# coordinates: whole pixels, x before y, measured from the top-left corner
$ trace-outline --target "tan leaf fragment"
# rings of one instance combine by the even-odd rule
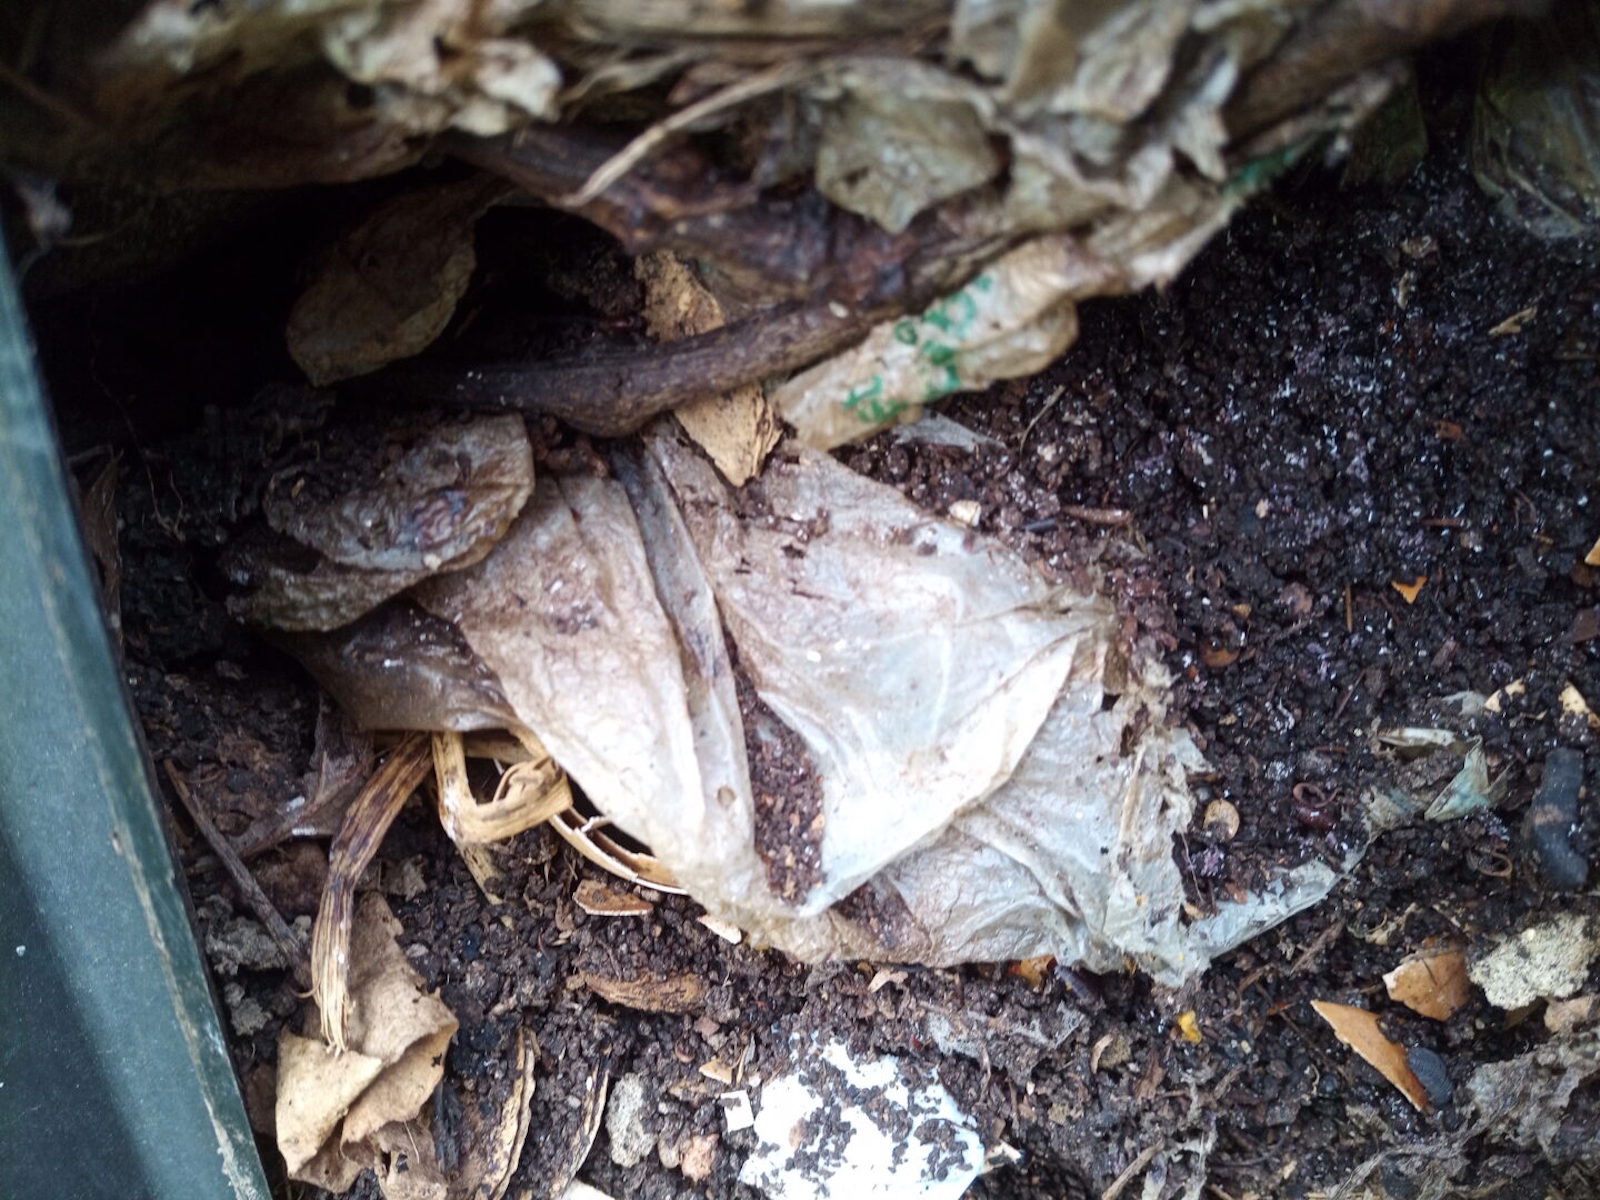
[[[1600,729],[1600,716],[1594,712],[1584,696],[1570,681],[1563,689],[1559,696],[1559,700],[1562,711],[1566,714],[1583,718],[1591,729]]]
[[[1583,560],[1586,565],[1594,567],[1600,567],[1600,538],[1595,543],[1587,553]]]
[[[1323,1001],[1312,1001],[1312,1007],[1330,1026],[1338,1038],[1387,1079],[1421,1112],[1431,1112],[1431,1105],[1426,1090],[1409,1065],[1405,1049],[1382,1034],[1376,1015],[1358,1007]]]
[[[751,384],[722,395],[706,395],[679,408],[675,414],[686,432],[707,454],[732,485],[741,486],[757,473],[780,437],[776,417],[760,385]],[[669,341],[708,332],[724,325],[726,318],[720,303],[695,276],[688,265],[668,251],[656,251],[640,257],[635,270],[646,291],[644,315],[648,330],[659,340]]]
[[[574,893],[574,900],[583,911],[593,916],[644,916],[653,912],[654,905],[640,896],[609,887],[596,880],[589,879],[580,882]]]
[[[705,987],[699,977],[689,974],[681,974],[658,978],[614,979],[587,972],[580,972],[577,977],[579,982],[609,1002],[642,1011],[669,1013],[684,1013],[698,1007],[704,997]]]
[[[407,192],[383,204],[335,244],[290,312],[286,333],[289,353],[317,387],[370,372],[424,350],[447,326],[475,268],[474,227],[479,216],[508,190],[503,183],[476,178],[446,186]]]
[[[1383,977],[1390,998],[1429,1018],[1442,1021],[1447,1020],[1469,1000],[1471,992],[1465,955],[1459,948],[1433,952],[1424,952],[1410,956]]]
[[[349,943],[349,1003],[346,1050],[341,1054],[319,1040],[285,1032],[280,1041],[275,1119],[279,1145],[291,1177],[336,1191],[348,1189],[363,1166],[380,1166],[385,1147],[380,1131],[396,1123],[414,1122],[442,1078],[445,1052],[458,1024],[439,997],[425,992],[420,979],[396,941],[400,928],[380,894],[368,893],[356,913]]]
[[[1391,587],[1400,594],[1408,606],[1414,604],[1428,580],[1428,576],[1418,574],[1412,581],[1390,580]]]

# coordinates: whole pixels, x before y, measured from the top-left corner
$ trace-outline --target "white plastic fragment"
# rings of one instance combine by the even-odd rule
[[[761,1142],[742,1167],[739,1182],[758,1189],[773,1200],[828,1200],[835,1197],[881,1197],[885,1200],[956,1200],[985,1168],[987,1156],[972,1121],[937,1082],[909,1088],[895,1059],[856,1060],[841,1041],[817,1042],[802,1043],[800,1063],[794,1071],[766,1083],[754,1127]]]
[[[748,1092],[742,1089],[721,1093],[717,1099],[723,1109],[727,1131],[731,1133],[753,1127],[756,1121]]]

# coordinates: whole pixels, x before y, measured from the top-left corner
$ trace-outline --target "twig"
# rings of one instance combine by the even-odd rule
[[[305,989],[310,983],[307,949],[301,936],[288,925],[235,850],[194,797],[174,763],[168,759],[163,765],[174,792],[195,825],[222,864],[241,896],[279,948],[291,970],[298,986]]]
[[[1129,525],[1133,520],[1133,513],[1125,509],[1068,505],[1059,509],[1062,515],[1087,523],[1114,526]]]
[[[1060,399],[1065,390],[1064,386],[1057,385],[1037,412],[1029,422],[1018,445],[1019,454],[1026,445],[1028,438],[1041,420],[1050,412]]]
[[[1135,1157],[1102,1194],[1101,1200],[1115,1200],[1127,1186],[1154,1158],[1162,1143],[1153,1143]]]
[[[581,207],[593,201],[675,134],[718,112],[788,86],[817,71],[819,64],[808,60],[781,63],[738,81],[707,96],[649,127],[593,172],[579,190],[558,201],[564,207]]]

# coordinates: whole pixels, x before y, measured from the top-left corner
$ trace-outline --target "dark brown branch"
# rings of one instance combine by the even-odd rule
[[[1252,137],[1288,116],[1308,108],[1363,71],[1406,54],[1427,43],[1462,32],[1473,25],[1503,16],[1532,17],[1546,10],[1549,0],[1334,0],[1300,23],[1277,50],[1248,76],[1226,107],[1225,119],[1230,136],[1237,141]]]

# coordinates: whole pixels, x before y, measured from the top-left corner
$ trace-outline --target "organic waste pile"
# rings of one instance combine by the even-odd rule
[[[1569,4],[1501,40],[1481,68],[1417,81],[1406,54],[1521,7],[1511,2],[1022,4],[173,3],[119,13],[27,5],[7,20],[14,78],[0,115],[46,367],[83,474],[86,522],[150,738],[170,785],[253,1116],[293,1181],[400,1197],[584,1196],[580,1173],[623,1194],[1147,1195],[1443,1195],[1479,1166],[1574,1187],[1589,1178],[1596,1007],[1585,986],[1600,922],[1576,897],[1589,878],[1583,816],[1597,627],[1520,662],[1452,635],[1405,698],[1390,692],[1394,630],[1448,586],[1419,540],[1265,479],[1247,429],[1287,405],[1315,443],[1353,487],[1382,484],[1336,430],[1375,419],[1367,382],[1316,401],[1282,391],[1247,411],[1111,395],[1179,386],[1206,352],[1195,328],[1136,363],[1110,330],[1075,350],[1082,301],[1169,284],[1253,196],[1309,173],[1398,188],[1434,146],[1427,182],[1404,184],[1478,228],[1489,265],[1517,258],[1512,220],[1584,254],[1596,210],[1593,5]],[[1330,236],[1385,239],[1385,314],[1411,361],[1441,362],[1468,338],[1514,339],[1588,303],[1570,260],[1484,331],[1449,326],[1444,216],[1378,234],[1323,209]],[[1573,477],[1537,484],[1503,475],[1490,491],[1412,520],[1448,538],[1530,524],[1586,608],[1600,554]],[[1362,878],[1396,892],[1397,846],[1435,857],[1455,837],[1481,855],[1338,952]],[[1276,253],[1331,271],[1306,241],[1279,245],[1258,219],[1253,250],[1215,250],[1222,307],[1275,304],[1277,280],[1240,279]],[[1318,294],[1292,352],[1316,379],[1350,380],[1333,298]],[[1490,439],[1477,385],[1433,384],[1434,440]],[[1305,695],[1220,714],[1205,681],[1234,688],[1258,655]],[[1529,808],[1516,856],[1539,885],[1516,902],[1476,891],[1513,852],[1501,812]],[[1249,1170],[1217,1103],[1249,1090],[1252,1130],[1293,1130]],[[1594,362],[1576,319],[1516,413]],[[115,397],[131,442],[93,443],[70,409],[75,393]],[[1340,1141],[1328,1082],[1355,1069],[1361,1133]],[[1598,446],[1594,419],[1558,418],[1562,454],[1577,464]],[[1135,332],[1206,296],[1121,301]],[[1377,1150],[1384,1121],[1421,1136],[1411,1157]],[[1454,501],[1466,453],[1418,495]],[[1263,1029],[1302,1000],[1322,1028]],[[1326,954],[1336,982],[1290,997]],[[1492,1056],[1465,1046],[1503,1012]],[[1268,1045],[1269,1083],[1252,1079],[1252,1042]],[[957,393],[956,421],[922,409]]]

